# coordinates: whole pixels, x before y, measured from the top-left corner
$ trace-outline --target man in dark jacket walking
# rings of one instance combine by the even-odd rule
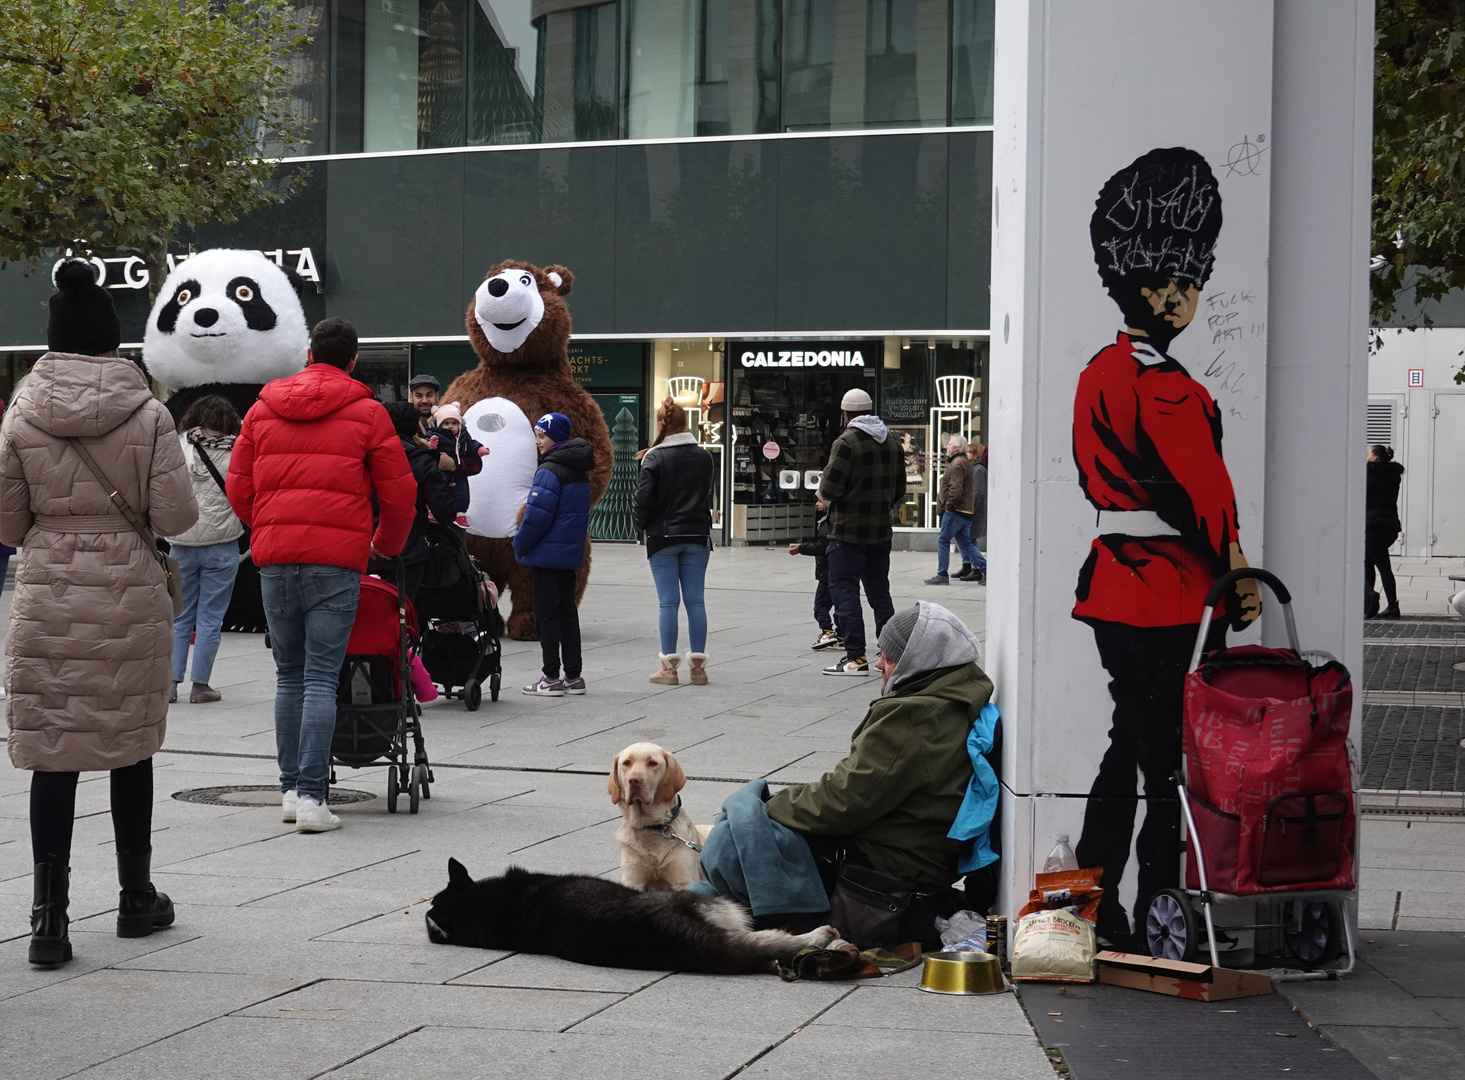
[[[387,414],[365,384],[349,376],[357,361],[357,334],[345,319],[328,318],[314,327],[304,372],[267,384],[245,418],[229,464],[226,486],[231,508],[252,531],[251,555],[260,568],[261,586],[277,673],[275,717],[283,818],[302,833],[339,829],[340,819],[324,805],[336,714],[337,684],[357,606],[361,575],[371,555],[392,556],[401,550],[412,524],[415,490],[405,457]],[[380,518],[374,527],[370,495],[375,491]]]
[[[858,592],[862,583],[873,611],[877,636],[894,611],[889,589],[889,567],[894,509],[906,492],[904,454],[881,418],[874,413],[871,395],[858,388],[847,391],[841,402],[846,428],[834,443],[820,483],[818,496],[829,508],[829,586],[846,655],[822,671],[827,675],[868,676],[863,615]]]
[[[958,434],[950,437],[947,447],[947,465],[942,475],[938,492],[938,504],[942,514],[941,530],[937,542],[937,573],[924,582],[929,585],[949,585],[948,570],[951,544],[955,542],[962,552],[963,566],[958,580],[976,580],[980,583],[985,582],[985,559],[972,538],[971,530],[975,491],[973,467],[967,455],[967,438]]]
[[[556,697],[587,692],[582,673],[581,641],[576,602],[576,571],[584,562],[591,500],[588,475],[594,466],[594,451],[586,440],[572,437],[570,419],[562,413],[548,413],[536,422],[535,437],[540,462],[512,548],[519,564],[533,568],[534,614],[542,646],[543,672],[539,679],[523,688],[524,694]],[[563,659],[564,679],[559,678]]]

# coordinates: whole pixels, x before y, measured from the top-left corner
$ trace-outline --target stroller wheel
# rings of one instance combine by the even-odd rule
[[[421,795],[424,800],[430,800],[431,796],[431,775],[428,767],[424,764],[419,764],[414,767],[414,775],[418,777],[418,781],[421,791]]]
[[[1197,952],[1199,933],[1198,920],[1186,894],[1179,890],[1163,890],[1153,897],[1145,921],[1146,938],[1153,958],[1188,962]]]
[[[496,672],[491,676],[490,685],[490,694],[491,700],[495,702],[499,700],[501,683],[501,675]]]
[[[387,775],[387,806],[388,812],[393,814],[397,813],[399,789],[395,765],[389,767]]]
[[[464,688],[462,696],[468,711],[477,711],[481,704],[482,696],[482,690],[481,683],[476,679],[470,681]]]
[[[1283,935],[1289,951],[1304,966],[1310,967],[1323,963],[1332,958],[1338,934],[1338,924],[1333,905],[1323,901],[1289,901],[1283,905]]]
[[[425,768],[421,766],[415,766],[412,771],[408,787],[409,803],[409,813],[417,814],[419,810],[419,802],[422,794],[421,782],[425,777]]]

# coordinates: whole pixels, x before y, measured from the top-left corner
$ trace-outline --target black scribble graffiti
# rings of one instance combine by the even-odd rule
[[[1223,394],[1230,394],[1230,400],[1225,406],[1225,414],[1244,420],[1245,418],[1238,405],[1242,392],[1242,385],[1246,372],[1238,370],[1238,363],[1234,361],[1223,361],[1227,350],[1221,349],[1208,363],[1202,375],[1209,380],[1220,378],[1213,396],[1219,400]]]
[[[1129,169],[1110,178],[1099,195],[1096,220],[1091,227],[1102,279],[1111,286],[1122,280],[1144,285],[1161,284],[1172,278],[1201,284],[1209,277],[1213,266],[1216,238],[1220,231],[1221,205],[1215,178],[1200,156],[1182,148],[1152,151]]]
[[[1230,148],[1226,163],[1227,169],[1226,176],[1248,176],[1258,174],[1261,168],[1262,156],[1269,148],[1261,144],[1265,142],[1265,135],[1260,135],[1255,143],[1248,136]]]

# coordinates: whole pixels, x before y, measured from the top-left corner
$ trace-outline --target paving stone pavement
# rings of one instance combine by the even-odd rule
[[[25,961],[30,893],[27,774],[0,765],[0,1069],[6,1079],[199,1077],[284,1080],[333,1072],[350,1080],[479,1076],[691,1078],[891,1075],[893,1061],[921,1077],[1045,1079],[1053,1072],[1015,996],[957,1000],[920,993],[916,970],[867,984],[786,984],[771,976],[717,977],[584,967],[549,958],[430,945],[421,923],[426,898],[444,884],[449,855],[485,876],[513,861],[537,870],[616,875],[615,814],[603,778],[619,747],[646,738],[673,748],[692,776],[685,800],[697,820],[709,821],[724,797],[745,779],[812,780],[847,750],[850,731],[878,690],[877,680],[823,678],[824,653],[812,653],[812,563],[771,548],[718,550],[708,580],[710,686],[654,687],[656,599],[642,549],[600,544],[582,612],[588,696],[533,700],[517,692],[538,670],[537,644],[506,642],[504,697],[469,714],[460,702],[433,702],[423,714],[437,782],[418,816],[386,813],[384,769],[340,770],[339,783],[377,796],[339,809],[345,827],[333,834],[300,836],[278,820],[278,808],[195,805],[171,797],[186,788],[273,783],[272,666],[259,636],[227,635],[214,674],[222,703],[172,708],[166,747],[156,756],[155,880],[179,905],[176,926],[144,939],[119,940],[112,934],[116,889],[106,778],[88,774],[80,785],[73,859],[73,963],[53,971],[35,971]],[[986,590],[976,586],[927,587],[931,555],[895,553],[891,585],[898,607],[922,597],[944,602],[980,631]]]

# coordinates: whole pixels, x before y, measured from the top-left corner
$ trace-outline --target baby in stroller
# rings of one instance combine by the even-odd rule
[[[466,512],[470,502],[468,478],[482,471],[482,459],[490,450],[471,437],[463,426],[461,408],[458,402],[449,402],[438,407],[432,414],[431,424],[426,433],[429,448],[446,455],[456,463],[456,468],[447,476],[452,492],[456,513],[455,523],[462,528],[467,528]]]

